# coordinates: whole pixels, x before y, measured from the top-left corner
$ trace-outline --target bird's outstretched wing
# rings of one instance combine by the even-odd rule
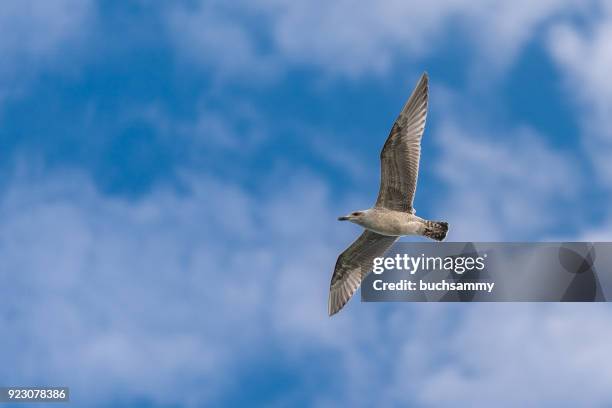
[[[374,258],[382,256],[388,249],[399,237],[381,235],[366,229],[359,238],[355,241],[338,257],[333,275],[331,280],[328,304],[328,311],[330,316],[338,312],[348,301],[357,289],[367,273],[371,271]]]
[[[413,201],[417,183],[421,146],[421,142],[426,120],[428,101],[428,77],[425,72],[421,77],[415,89],[403,108],[395,122],[380,154],[381,164],[381,180],[379,194],[375,206],[403,212],[413,212]]]

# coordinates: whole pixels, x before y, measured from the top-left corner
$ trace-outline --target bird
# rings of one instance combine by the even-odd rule
[[[341,310],[359,287],[364,277],[371,271],[374,258],[382,256],[402,235],[418,235],[441,241],[445,239],[448,231],[448,223],[443,221],[430,221],[417,216],[413,204],[417,184],[421,147],[421,141],[425,126],[428,106],[429,82],[428,74],[424,72],[394,123],[380,153],[381,173],[379,193],[374,206],[366,210],[355,211],[347,215],[339,217],[338,221],[349,221],[364,228],[363,233],[344,251],[338,257],[331,280],[328,302],[328,312],[330,317]]]

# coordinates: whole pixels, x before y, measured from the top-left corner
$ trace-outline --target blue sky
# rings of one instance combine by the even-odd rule
[[[2,328],[0,384],[70,385],[75,406],[181,407],[239,405],[291,406],[384,405],[396,406],[605,405],[611,404],[609,355],[611,310],[607,305],[493,304],[362,304],[355,300],[331,320],[326,313],[327,288],[336,256],[360,232],[356,226],[336,223],[336,216],[371,205],[378,188],[378,153],[398,112],[423,70],[431,75],[431,99],[415,207],[421,216],[450,222],[449,239],[458,241],[609,240],[611,236],[612,142],[612,50],[612,8],[605,1],[492,1],[381,2],[367,5],[348,2],[264,0],[230,2],[193,0],[181,2],[64,0],[6,0],[0,6],[0,314]]]

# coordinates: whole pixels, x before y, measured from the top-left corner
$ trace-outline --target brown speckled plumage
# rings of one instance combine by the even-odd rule
[[[446,236],[449,225],[445,222],[429,221],[416,216],[413,203],[418,177],[421,146],[421,141],[426,121],[428,101],[428,77],[425,72],[421,77],[415,89],[401,111],[393,126],[380,154],[381,168],[380,190],[374,208],[356,212],[338,219],[348,220],[364,227],[363,234],[339,256],[331,280],[328,304],[328,311],[330,316],[342,309],[357,289],[365,276],[371,269],[374,258],[381,256],[403,235],[421,235],[441,242]]]

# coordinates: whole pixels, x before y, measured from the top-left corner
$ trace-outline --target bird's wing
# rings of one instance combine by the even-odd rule
[[[375,206],[403,212],[413,212],[413,201],[417,183],[421,145],[421,141],[426,120],[428,101],[428,77],[425,72],[421,77],[415,89],[403,108],[395,122],[380,154],[381,164],[381,180],[379,194]]]
[[[348,301],[357,289],[363,279],[372,269],[372,265],[374,258],[382,256],[387,250],[399,237],[381,235],[366,229],[357,240],[338,257],[331,280],[328,304],[328,311],[330,316],[338,312]]]

